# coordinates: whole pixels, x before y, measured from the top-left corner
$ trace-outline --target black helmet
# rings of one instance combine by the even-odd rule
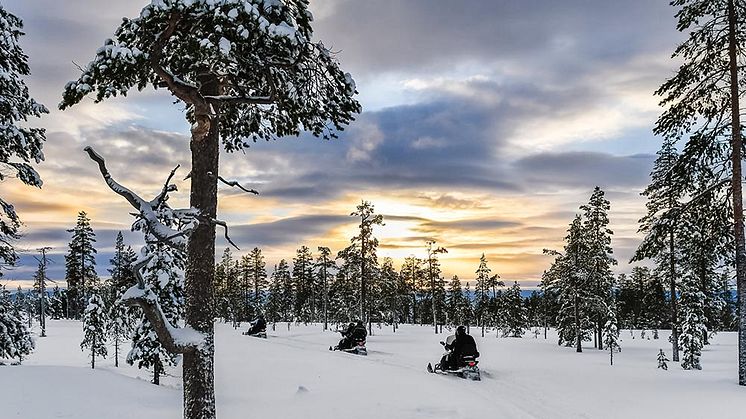
[[[456,328],[456,335],[462,335],[466,334],[466,330],[465,326],[461,325]]]
[[[356,323],[357,326],[361,326],[361,327],[363,326],[363,322],[360,320],[359,319]]]

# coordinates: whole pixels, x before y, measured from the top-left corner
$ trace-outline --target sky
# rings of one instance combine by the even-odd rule
[[[220,189],[219,216],[231,225],[231,236],[245,254],[256,245],[264,250],[269,268],[283,258],[291,260],[301,245],[342,250],[355,233],[356,221],[349,215],[362,200],[371,201],[386,223],[374,231],[380,242],[379,257],[393,257],[398,266],[406,256],[424,257],[426,241],[434,240],[449,251],[440,257],[445,276],[471,280],[483,252],[491,269],[507,282],[518,281],[524,286],[534,287],[553,259],[541,253],[544,248],[560,249],[566,228],[596,186],[602,187],[611,203],[610,221],[618,273],[630,270],[628,262],[640,239],[636,223],[646,210],[640,192],[645,187],[660,140],[650,133],[661,110],[653,92],[677,67],[670,54],[683,37],[675,29],[674,10],[666,0],[375,0],[311,0],[316,38],[335,51],[343,68],[354,76],[364,112],[336,140],[326,141],[308,136],[254,144],[246,152],[221,155],[221,175],[261,191],[256,197],[226,187]],[[78,210],[87,211],[97,235],[99,276],[105,276],[117,232],[123,231],[127,242],[137,249],[141,236],[128,231],[132,220],[128,204],[108,189],[82,149],[89,144],[106,157],[115,179],[144,196],[155,196],[172,167],[181,164],[185,176],[189,165],[188,127],[182,110],[166,92],[147,90],[97,104],[90,99],[64,112],[56,109],[65,83],[78,77],[78,66],[88,62],[125,16],[136,16],[147,0],[0,0],[4,7],[24,20],[27,35],[20,41],[29,58],[32,74],[26,79],[33,97],[50,107],[50,114],[32,123],[47,128],[46,161],[37,167],[45,183],[41,191],[11,180],[0,183],[0,194],[15,206],[24,222],[21,265],[3,274],[7,285],[30,278],[36,268],[33,249],[51,245],[50,278],[60,280],[64,277],[64,254]],[[179,190],[170,201],[174,207],[187,206],[189,184],[177,176]],[[218,252],[228,244],[219,238]]]

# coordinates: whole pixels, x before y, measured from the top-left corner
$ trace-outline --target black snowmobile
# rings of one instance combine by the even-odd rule
[[[246,331],[241,334],[245,335],[267,339],[266,326],[266,322],[262,316],[261,316],[250,323],[250,328]]]
[[[360,321],[358,324],[351,323],[346,330],[340,330],[339,332],[343,335],[343,339],[334,347],[329,347],[330,351],[338,350],[353,354],[366,356],[367,354],[366,344],[367,332],[364,326]]]
[[[480,381],[481,377],[477,359],[479,355],[465,355],[461,356],[453,362],[453,357],[456,356],[453,352],[452,344],[456,337],[454,336],[449,336],[446,342],[440,342],[446,349],[442,359],[451,361],[442,366],[443,361],[437,364],[433,367],[429,362],[427,366],[427,372],[445,375],[452,375],[475,381]]]

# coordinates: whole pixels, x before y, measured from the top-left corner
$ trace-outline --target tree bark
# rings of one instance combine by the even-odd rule
[[[579,306],[579,298],[576,292],[574,298],[574,312],[576,332],[576,352],[580,353],[582,350],[581,327],[580,320],[579,315],[580,317]]]
[[[739,378],[739,384],[746,386],[746,242],[744,236],[744,226],[742,192],[742,157],[741,153],[742,147],[740,116],[738,66],[737,58],[736,21],[737,19],[734,0],[728,0],[728,29],[731,102],[731,143],[733,172],[732,173],[732,193],[734,217],[734,227],[736,251],[736,271],[739,312],[739,335],[738,342],[739,366],[738,370]]]
[[[213,312],[215,248],[215,225],[209,221],[201,221],[190,236],[187,247],[187,260],[185,274],[185,320],[188,325],[205,335],[205,342],[197,350],[186,352],[183,359],[184,410],[184,419],[215,419],[214,370],[214,316]],[[190,207],[198,209],[202,220],[215,220],[217,212],[217,187],[219,148],[218,115],[209,115],[209,106],[206,111],[195,106],[196,123],[193,127],[190,145],[192,156]],[[214,75],[200,77],[200,93],[204,95],[219,95],[218,80]],[[219,107],[215,104],[214,109],[215,113],[219,113]]]
[[[670,226],[671,230],[669,234],[670,282],[671,306],[671,318],[672,340],[672,360],[675,362],[679,362],[678,331],[677,293],[676,288],[676,275],[674,237],[674,227]]]
[[[153,379],[152,383],[155,385],[159,385],[160,383],[160,366],[158,361],[156,361],[153,366]]]

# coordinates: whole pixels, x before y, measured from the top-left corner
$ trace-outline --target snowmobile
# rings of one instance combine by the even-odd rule
[[[329,350],[332,351],[338,350],[349,353],[359,355],[367,356],[366,341],[365,339],[360,339],[353,342],[353,345],[349,348],[341,349],[338,345],[334,347],[329,346]]]
[[[443,369],[438,363],[434,368],[430,362],[427,366],[427,371],[431,373],[436,373],[444,375],[452,375],[475,381],[481,381],[480,371],[478,367],[478,361],[475,356],[462,356],[457,369]],[[445,355],[452,356],[452,350],[447,349]],[[441,345],[446,346],[446,343],[441,341]]]
[[[266,330],[262,330],[255,333],[251,333],[251,334],[247,331],[241,333],[244,335],[250,336],[254,337],[267,339],[267,335]]]
[[[266,326],[266,321],[265,323],[264,318],[261,314],[258,318],[251,322],[250,321],[250,326],[248,330],[241,334],[245,335],[267,339]]]

